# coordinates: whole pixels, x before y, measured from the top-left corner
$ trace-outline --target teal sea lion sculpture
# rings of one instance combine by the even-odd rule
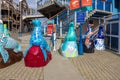
[[[21,60],[23,56],[22,52],[21,47],[17,41],[12,38],[8,35],[7,35],[3,32],[5,32],[4,29],[5,31],[2,20],[0,20],[0,68],[3,68],[15,63]]]
[[[78,48],[76,40],[76,34],[74,28],[74,24],[72,21],[69,26],[69,29],[67,35],[65,37],[64,41],[61,46],[62,55],[65,57],[77,57],[78,55]]]

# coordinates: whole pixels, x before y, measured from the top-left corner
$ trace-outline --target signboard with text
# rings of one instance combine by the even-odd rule
[[[70,0],[70,10],[74,10],[75,9],[80,8],[80,0]]]
[[[77,23],[81,23],[85,22],[85,12],[79,12],[81,11],[77,12]]]
[[[81,3],[81,5],[82,7],[87,6],[92,6],[92,0],[82,0]]]

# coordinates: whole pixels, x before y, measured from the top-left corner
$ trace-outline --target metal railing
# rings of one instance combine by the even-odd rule
[[[111,10],[112,6],[111,8],[112,5],[112,2],[108,1],[110,0],[106,1],[98,0],[94,0],[92,4],[93,8],[94,9],[98,10],[102,10],[112,12],[112,8]]]
[[[63,5],[67,6],[71,5],[69,4],[69,0],[38,0],[37,3],[37,7],[40,7],[46,4],[53,3],[55,1],[59,2]]]
[[[118,54],[120,54],[120,13],[118,14],[113,15],[109,16],[106,16],[105,19],[105,30],[104,28],[105,34],[105,44],[106,48],[111,49],[109,50],[117,51]]]

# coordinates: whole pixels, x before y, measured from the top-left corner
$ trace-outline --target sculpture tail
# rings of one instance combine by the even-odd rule
[[[7,62],[9,58],[8,52],[5,50],[1,48],[1,53],[4,63],[8,63]]]
[[[22,51],[22,49],[20,45],[19,44],[18,42],[17,45],[14,49],[14,52],[18,53],[18,52]]]

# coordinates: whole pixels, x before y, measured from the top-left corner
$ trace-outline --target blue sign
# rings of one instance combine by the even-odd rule
[[[77,23],[81,23],[85,22],[85,12],[79,12],[81,11],[77,12]]]

